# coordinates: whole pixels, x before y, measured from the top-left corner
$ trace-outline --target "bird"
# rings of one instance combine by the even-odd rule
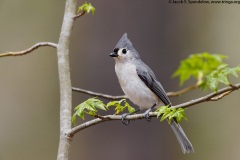
[[[135,111],[136,112],[130,113],[126,113],[122,115],[122,124],[128,125],[130,121],[126,122],[124,121],[127,116],[135,113],[141,110],[148,109],[144,112],[145,120],[150,121],[149,113],[157,106],[165,105],[171,107],[171,103],[164,89],[161,84],[157,79],[153,71],[141,60],[140,56],[136,50],[133,46],[132,42],[127,38],[127,33],[124,33],[113,50],[109,55],[111,57],[115,60],[115,71],[119,82],[121,87],[127,98],[140,108]],[[179,123],[174,119],[170,124],[170,125],[179,143],[183,153],[190,153],[195,151],[191,143],[187,137]]]

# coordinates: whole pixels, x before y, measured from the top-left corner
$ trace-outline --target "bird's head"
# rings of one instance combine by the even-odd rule
[[[113,48],[113,52],[108,55],[112,57],[117,61],[129,61],[133,60],[140,59],[140,56],[139,55],[133,46],[131,42],[127,37],[127,36],[126,32],[121,38],[114,49]]]

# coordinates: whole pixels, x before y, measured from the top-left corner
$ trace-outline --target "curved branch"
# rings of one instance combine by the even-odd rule
[[[66,135],[67,136],[71,138],[77,133],[82,130],[95,125],[103,122],[115,120],[121,120],[122,118],[122,116],[120,115],[108,115],[104,116],[101,116],[101,118],[97,118],[84,123],[77,126],[73,128],[65,133]],[[143,114],[135,114],[133,115],[129,115],[124,119],[128,120],[132,120],[143,119],[145,118],[145,115]],[[157,113],[155,112],[150,112],[149,115],[151,117],[156,117],[157,115]]]
[[[40,47],[47,46],[54,47],[52,48],[57,48],[57,44],[50,42],[41,42],[37,43],[31,47],[22,51],[12,52],[2,53],[1,52],[0,57],[13,56],[21,56],[29,53]]]
[[[84,11],[78,14],[73,17],[74,19],[75,20],[80,17],[84,15],[86,12]]]
[[[232,92],[239,89],[240,87],[240,82],[239,84],[233,85],[229,86],[231,87],[226,87],[222,89],[218,90],[218,92],[214,92],[207,95],[203,97],[187,102],[174,106],[171,107],[174,108],[186,108],[203,102],[212,101],[216,101],[228,95],[230,91]]]
[[[231,87],[226,87],[222,89],[218,90],[217,94],[216,92],[214,92],[209,94],[203,97],[184,103],[174,106],[171,107],[174,108],[185,108],[201,103],[209,101],[216,101],[220,99],[234,91],[239,89],[240,87],[240,82],[239,84],[233,85],[229,86]],[[65,133],[69,138],[71,138],[77,133],[82,130],[100,123],[108,121],[117,120],[121,120],[122,116],[120,115],[107,115],[105,116],[98,116],[99,118],[94,119],[79,125],[73,128]],[[137,114],[133,115],[129,115],[125,118],[128,120],[132,120],[143,119],[145,118],[144,114]],[[157,112],[150,112],[149,115],[151,117],[155,117],[157,116]]]

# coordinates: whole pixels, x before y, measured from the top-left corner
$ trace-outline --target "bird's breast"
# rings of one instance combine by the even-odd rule
[[[149,108],[155,103],[159,103],[160,99],[151,91],[139,77],[137,74],[135,65],[131,64],[121,64],[116,63],[115,68],[116,73],[121,87],[123,91],[126,95],[133,103],[137,105],[142,109]]]

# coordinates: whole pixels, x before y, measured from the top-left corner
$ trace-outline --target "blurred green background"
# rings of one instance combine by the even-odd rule
[[[124,0],[120,1],[104,0],[91,2],[96,9],[95,15],[86,15],[77,20],[73,29],[70,52],[72,86],[115,95],[123,94],[117,80],[114,70],[114,60],[108,56],[122,35],[125,31],[144,61],[151,67],[167,91],[175,91],[179,89],[178,80],[171,78],[172,73],[176,70],[181,60],[193,53],[207,52],[224,54],[230,57],[227,62],[233,67],[239,64],[240,22],[239,18],[240,12],[239,5],[217,4],[212,5],[200,4],[169,4],[167,0],[163,1],[155,0],[150,1],[142,0]],[[103,123],[85,130],[77,134],[71,143],[71,160],[85,159],[114,160],[129,159],[133,160],[146,159],[156,159],[167,160],[171,159],[186,160],[238,160],[240,155],[239,119],[238,91],[218,102],[202,103],[186,110],[188,121],[183,121],[182,126],[195,148],[195,153],[183,155],[175,136],[166,122],[160,123],[156,118],[150,123],[143,120],[131,122],[129,126],[122,125],[120,121]],[[56,159],[59,135],[59,92],[56,53],[55,49],[45,47],[25,56],[0,58],[0,65],[0,160],[11,160],[15,159],[24,160],[49,160]],[[65,4],[64,0],[43,0],[39,1],[25,0],[0,0],[0,52],[24,50],[39,41],[48,41],[57,42],[61,26]],[[207,94],[207,92],[194,91],[180,97],[172,98],[173,104],[178,104]],[[89,97],[78,93],[73,93],[73,106],[77,105]],[[195,83],[191,80],[186,86]],[[85,1],[78,1],[79,5]]]

